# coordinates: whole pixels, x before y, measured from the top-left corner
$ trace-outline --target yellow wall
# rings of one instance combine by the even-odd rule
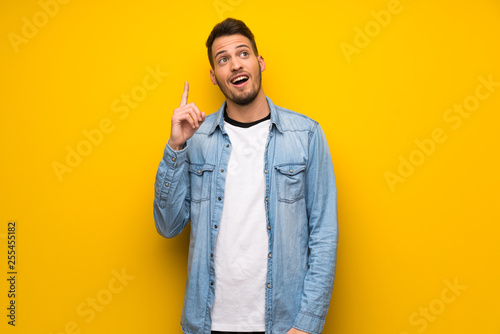
[[[209,81],[209,65],[204,44],[212,26],[228,15],[243,19],[255,33],[260,53],[265,57],[267,68],[263,75],[264,91],[277,104],[303,113],[321,122],[329,141],[337,177],[340,238],[337,276],[325,333],[348,334],[500,334],[499,206],[500,2],[492,0],[462,1],[397,0],[319,1],[209,0],[204,1],[107,1],[51,0],[0,1],[0,269],[1,333],[178,333],[186,270],[188,231],[169,241],[156,234],[152,213],[154,176],[169,134],[171,112],[178,106],[185,79],[191,83],[190,98],[207,114],[216,111],[224,97]],[[16,220],[16,327],[8,326],[7,222]]]

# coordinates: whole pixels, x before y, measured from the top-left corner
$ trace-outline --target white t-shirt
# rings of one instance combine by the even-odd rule
[[[268,249],[268,234],[266,224],[264,159],[265,147],[269,131],[270,120],[265,120],[246,128],[225,122],[224,127],[228,134],[232,147],[228,163],[225,185],[225,197],[218,235],[216,240],[214,261],[215,267],[215,298],[211,313],[213,331],[265,331],[265,289],[267,273]]]

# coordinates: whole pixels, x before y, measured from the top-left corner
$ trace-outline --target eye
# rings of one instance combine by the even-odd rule
[[[225,57],[221,57],[218,61],[219,65],[220,64],[227,62],[227,58]]]
[[[242,55],[244,57],[248,56],[250,54],[246,51],[243,51],[239,54]]]

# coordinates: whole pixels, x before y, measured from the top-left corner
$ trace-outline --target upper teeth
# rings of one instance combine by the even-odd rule
[[[233,80],[232,82],[235,83],[235,82],[248,78],[245,76],[240,76],[234,79]]]

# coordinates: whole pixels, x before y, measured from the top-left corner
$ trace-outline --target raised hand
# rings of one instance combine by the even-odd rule
[[[183,148],[185,142],[194,135],[196,131],[205,120],[205,113],[200,111],[194,102],[188,103],[189,85],[186,80],[179,108],[175,109],[171,121],[171,134],[168,143],[171,148],[175,150],[179,150]]]

